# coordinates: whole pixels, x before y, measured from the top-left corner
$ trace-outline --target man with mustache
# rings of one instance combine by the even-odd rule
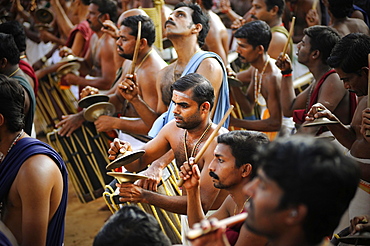
[[[219,209],[208,218],[216,218],[220,220],[243,212],[245,204],[250,197],[240,192],[243,187],[254,178],[257,169],[258,163],[254,162],[252,157],[256,152],[258,148],[266,145],[269,141],[266,135],[260,132],[248,131],[233,131],[220,135],[217,139],[218,143],[214,151],[214,157],[208,168],[214,187],[228,191],[229,195]],[[180,176],[185,180],[183,188],[186,188],[188,201],[187,212],[189,224],[190,227],[204,219],[205,215],[202,209],[200,201],[199,186],[200,173],[197,165],[190,160],[190,166],[186,161],[181,168]],[[242,227],[243,222],[227,228],[226,234],[230,245],[246,245],[247,242],[253,242],[253,246],[266,245],[266,239],[252,233],[244,227]]]
[[[342,38],[334,47],[327,61],[329,66],[334,68],[343,82],[346,89],[357,94],[358,100],[358,104],[351,121],[350,125],[344,125],[336,115],[323,105],[319,103],[314,105],[307,114],[306,121],[313,121],[315,118],[326,117],[331,120],[337,120],[341,124],[330,124],[326,125],[333,134],[336,139],[345,147],[349,149],[347,155],[353,158],[359,163],[361,171],[361,180],[356,195],[349,208],[349,217],[346,222],[351,218],[362,215],[370,215],[370,209],[368,205],[370,202],[370,194],[369,190],[370,184],[370,152],[368,151],[370,147],[370,138],[366,130],[370,129],[370,109],[367,103],[368,99],[368,77],[369,73],[368,60],[368,55],[370,52],[370,37],[364,34],[358,33],[352,33]]]
[[[157,136],[147,143],[142,148],[146,153],[140,158],[124,167],[131,172],[139,172],[146,168],[152,162],[172,149],[174,153],[175,159],[177,164],[186,162],[190,157],[195,157],[202,148],[208,137],[215,131],[216,125],[210,119],[210,113],[214,104],[214,89],[210,82],[202,75],[195,73],[191,73],[180,78],[171,86],[173,91],[172,101],[174,105],[173,113],[175,119],[164,126]],[[168,196],[141,188],[140,186],[129,183],[123,183],[118,185],[119,189],[120,202],[136,202],[147,203],[156,206],[173,213],[183,214],[187,213],[187,204],[186,191],[182,190],[182,196]],[[201,171],[200,188],[200,192],[202,207],[205,212],[216,209],[221,205],[227,195],[225,191],[213,187],[211,178],[208,174],[208,166],[213,158],[213,151],[216,145],[216,139],[213,140],[200,159],[198,164]],[[109,159],[114,160],[118,154],[130,148],[131,144],[117,139],[111,145]],[[217,135],[227,132],[227,129],[221,128]]]
[[[356,162],[350,158],[345,156],[342,152],[329,142],[309,136],[301,136],[297,135],[290,138],[281,138],[272,142],[259,150],[255,156],[254,160],[259,166],[256,177],[244,187],[243,193],[250,197],[245,207],[248,216],[244,223],[245,227],[257,234],[267,237],[271,246],[295,246],[299,245],[312,246],[319,246],[330,245],[327,238],[332,235],[340,220],[355,194],[361,172]],[[194,241],[193,246],[225,245],[222,240],[224,228],[219,229],[218,222],[205,220],[199,225],[205,230],[217,230]]]
[[[115,78],[115,73],[121,64],[112,63],[112,58],[114,57],[115,47],[115,40],[110,35],[106,35],[102,30],[104,21],[109,20],[116,21],[117,15],[117,5],[111,0],[92,0],[88,8],[87,20],[89,23],[91,28],[94,32],[90,40],[90,47],[83,60],[81,63],[80,74],[86,76],[85,78],[71,73],[69,73],[63,77],[63,80],[70,85],[78,85],[82,88],[89,85],[97,88],[101,90],[110,90]]]
[[[171,64],[160,71],[157,76],[158,104],[155,111],[139,100],[132,99],[132,95],[137,88],[132,82],[127,88],[123,87],[123,92],[129,92],[128,98],[135,108],[140,108],[138,112],[142,120],[149,126],[153,126],[149,132],[149,136],[155,137],[164,126],[173,119],[173,115],[174,105],[171,101],[172,93],[170,87],[177,79],[190,73],[197,73],[202,75],[209,80],[214,89],[215,97],[215,105],[210,113],[212,121],[217,124],[223,117],[229,107],[229,91],[226,71],[221,58],[216,54],[212,52],[206,52],[201,50],[209,29],[208,18],[198,5],[194,4],[186,4],[182,2],[175,6],[175,9],[165,23],[167,37],[172,43],[178,56],[177,61]],[[164,156],[153,163],[145,173],[151,178],[138,183],[143,187],[155,191],[162,175],[162,170],[175,158],[171,151]],[[228,128],[228,119],[223,126]],[[162,112],[166,112],[161,115],[158,114]]]
[[[252,80],[245,95],[239,87],[231,87],[243,113],[247,115],[254,110],[254,114],[257,120],[250,120],[231,118],[230,125],[241,128],[252,130],[267,132],[271,141],[281,129],[281,133],[289,132],[293,128],[293,124],[289,118],[283,118],[280,100],[280,85],[281,75],[280,71],[273,61],[267,53],[271,38],[271,33],[270,28],[265,21],[258,20],[247,23],[236,31],[235,36],[238,45],[237,50],[242,62],[251,63]],[[284,128],[282,128],[282,123],[284,119]]]

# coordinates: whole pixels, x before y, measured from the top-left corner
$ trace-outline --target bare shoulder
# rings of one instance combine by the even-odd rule
[[[205,59],[201,62],[197,71],[205,69],[211,69],[212,71],[216,71],[217,70],[222,71],[222,67],[218,60],[216,58],[210,57]],[[209,70],[207,71],[210,72]]]

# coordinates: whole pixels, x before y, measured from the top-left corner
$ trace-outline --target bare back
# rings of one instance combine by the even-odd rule
[[[355,33],[363,33],[367,35],[369,35],[369,29],[365,22],[362,20],[355,18],[346,18],[342,20],[338,20],[333,23],[332,27],[337,30],[337,31],[341,37],[348,35],[346,34]]]

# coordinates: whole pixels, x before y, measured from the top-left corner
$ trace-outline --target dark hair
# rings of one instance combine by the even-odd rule
[[[335,18],[344,18],[348,16],[352,10],[353,8],[353,0],[328,0],[329,4],[329,5],[328,9]]]
[[[267,135],[261,132],[253,131],[238,130],[234,131],[231,131],[227,133],[217,136],[217,142],[228,145],[231,149],[232,154],[235,158],[235,165],[239,168],[244,164],[248,163],[252,165],[252,172],[250,176],[251,180],[256,174],[257,166],[258,163],[254,162],[253,156],[257,151],[258,147],[266,145],[269,141]]]
[[[361,33],[351,33],[339,40],[332,50],[330,56],[327,61],[328,65],[334,68],[340,68],[343,72],[348,73],[356,73],[363,67],[368,67],[368,55],[370,52],[370,37],[365,34]]]
[[[196,73],[190,73],[180,78],[172,84],[171,89],[171,91],[176,90],[182,92],[192,89],[192,100],[196,101],[197,102],[199,106],[203,103],[205,102],[209,102],[212,108],[214,104],[214,89],[212,85],[208,80],[208,79],[201,75]]]
[[[330,55],[331,51],[335,45],[340,39],[340,36],[333,28],[326,26],[317,25],[304,29],[304,34],[308,36],[310,39],[311,51],[318,50],[320,51],[322,62],[327,65],[327,59]]]
[[[193,11],[192,16],[192,20],[194,24],[198,24],[199,22],[202,26],[202,30],[199,32],[198,39],[198,43],[201,48],[204,45],[206,36],[207,36],[209,29],[209,18],[207,14],[203,12],[199,5],[190,3],[188,4],[183,2],[179,2],[181,3],[176,4],[175,9],[182,7],[187,7],[192,9]]]
[[[118,13],[117,12],[117,5],[115,1],[111,0],[91,0],[90,3],[91,4],[96,4],[98,7],[98,11],[102,14],[109,14],[110,18],[113,22],[116,22]]]
[[[10,132],[16,132],[21,130],[24,126],[24,116],[25,118],[24,111],[24,92],[22,87],[17,80],[8,77],[0,73],[0,112],[4,117],[6,126]]]
[[[202,4],[204,8],[204,9],[209,10],[211,10],[213,5],[213,1],[211,0],[201,0]]]
[[[138,22],[141,21],[141,38],[145,38],[148,42],[148,46],[152,46],[155,40],[155,27],[153,21],[147,16],[140,15],[136,15],[134,16],[130,16],[124,19],[121,24],[131,29],[130,35],[135,36],[136,38],[138,31]]]
[[[272,36],[270,28],[266,22],[260,20],[256,20],[245,24],[241,27],[235,32],[235,38],[240,38],[247,39],[247,42],[251,45],[252,45],[254,49],[261,44],[264,48],[265,52],[267,52]]]
[[[9,64],[14,65],[19,63],[20,57],[20,53],[16,45],[12,35],[8,34],[0,33],[0,58],[6,58]]]
[[[87,5],[87,7],[90,3],[90,0],[81,0],[81,1],[83,5]]]
[[[265,0],[266,8],[267,6],[267,11],[269,11],[275,6],[277,6],[279,9],[277,13],[277,14],[279,17],[282,16],[282,15],[284,11],[285,5],[285,1],[283,0]]]
[[[293,136],[288,139],[277,139],[258,151],[255,160],[268,178],[275,182],[284,191],[280,201],[280,209],[303,205],[307,207],[307,214],[304,219],[303,224],[306,241],[312,244],[317,244],[322,241],[323,237],[331,235],[338,224],[343,214],[348,207],[350,202],[355,195],[360,176],[360,171],[357,163],[352,159],[346,156],[330,142],[325,140],[316,139],[310,136]]]
[[[17,47],[20,52],[22,52],[26,50],[26,37],[24,29],[22,25],[17,21],[10,21],[0,24],[0,33],[2,33],[11,34],[13,37]]]
[[[163,233],[158,223],[154,217],[135,206],[130,206],[126,205],[110,217],[108,221],[103,226],[95,237],[94,239],[93,246],[104,246],[108,245],[113,246],[120,246],[124,245],[131,246],[147,246],[151,245],[156,246],[167,246],[172,245],[170,241]]]

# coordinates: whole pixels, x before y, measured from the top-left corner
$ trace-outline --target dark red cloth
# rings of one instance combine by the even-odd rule
[[[225,231],[228,240],[231,246],[235,245],[238,239],[241,228],[243,225],[244,221],[243,221],[236,224],[230,226],[226,228],[226,233]],[[245,212],[244,210],[243,212]]]
[[[29,63],[21,59],[20,58],[19,64],[19,68],[26,74],[31,77],[34,82],[34,88],[33,88],[35,96],[37,96],[38,86],[39,84],[38,79],[33,68],[32,67]]]
[[[89,47],[90,39],[93,33],[93,32],[90,27],[88,22],[87,21],[83,21],[77,25],[71,32],[67,40],[66,45],[67,47],[71,48],[75,38],[77,32],[80,32],[85,40],[86,40],[83,51],[83,53],[82,57],[84,57]]]
[[[301,123],[305,122],[305,118],[307,115],[307,110],[309,110],[318,100],[318,96],[320,89],[322,85],[330,74],[335,73],[335,72],[334,68],[323,75],[320,80],[317,84],[310,98],[308,109],[293,110],[293,118],[294,122],[298,124],[303,124]],[[357,99],[355,94],[353,93],[349,93],[350,101],[350,111],[351,117],[352,119],[355,110],[357,106]]]

